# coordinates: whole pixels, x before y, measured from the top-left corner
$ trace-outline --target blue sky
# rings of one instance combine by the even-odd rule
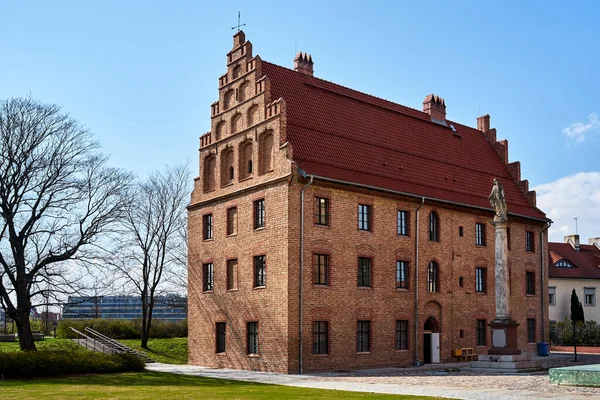
[[[316,76],[419,109],[426,94],[434,93],[446,99],[448,119],[475,127],[477,115],[489,113],[500,138],[509,139],[509,158],[522,162],[522,173],[539,192],[538,205],[556,222],[551,231],[551,240],[560,241],[563,235],[574,231],[573,217],[578,217],[581,240],[600,235],[600,179],[598,156],[600,148],[600,90],[598,45],[600,2],[507,1],[503,2],[459,1],[419,2],[409,1],[320,1],[284,2],[116,1],[0,1],[0,98],[30,95],[60,105],[92,130],[115,165],[143,174],[154,169],[188,160],[196,170],[198,137],[209,129],[210,104],[217,98],[217,79],[225,70],[225,55],[230,49],[238,9],[242,12],[245,33],[262,59],[290,67],[296,50],[313,54]]]

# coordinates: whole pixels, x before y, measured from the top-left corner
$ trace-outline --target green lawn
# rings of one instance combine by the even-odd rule
[[[187,364],[188,358],[188,338],[171,338],[169,339],[150,339],[148,343],[149,350],[140,348],[140,339],[117,340],[130,348],[146,353],[151,358],[158,362],[173,364]]]
[[[78,352],[83,352],[88,350],[69,339],[54,339],[51,338],[35,342],[38,350],[43,351],[55,351]],[[0,342],[0,352],[15,351],[20,351],[19,345],[17,341],[13,342]]]
[[[27,400],[35,398],[70,399],[127,399],[132,400],[151,399],[155,400],[184,399],[301,399],[389,399],[401,400],[434,399],[429,397],[398,396],[366,393],[311,389],[226,380],[153,372],[126,374],[79,376],[55,379],[22,380],[16,381],[0,381],[0,399]]]

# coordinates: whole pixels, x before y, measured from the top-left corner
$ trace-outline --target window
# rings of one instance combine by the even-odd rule
[[[258,333],[259,335],[258,326],[258,322],[247,322],[247,354],[252,354],[250,355],[258,354]]]
[[[509,251],[511,248],[511,230],[509,226],[506,231],[507,235],[507,245]]]
[[[238,287],[237,277],[238,275],[238,260],[236,259],[232,259],[227,261],[227,290],[236,290]]]
[[[316,224],[318,225],[329,226],[329,199],[325,198],[318,198],[317,196],[316,201]]]
[[[534,238],[533,232],[527,231],[526,234],[526,251],[530,252],[534,252],[535,251],[535,247]]]
[[[459,336],[460,338],[464,338],[464,331],[465,330],[461,329],[459,331]]]
[[[476,268],[476,292],[481,293],[485,293],[486,291],[486,269],[484,268]]]
[[[254,215],[254,229],[263,228],[265,225],[265,203],[264,199],[262,199],[254,201],[253,211]]]
[[[313,354],[328,354],[328,321],[313,321]]]
[[[595,288],[585,287],[584,288],[584,304],[587,306],[595,306]]]
[[[536,320],[534,319],[527,319],[527,327],[528,343],[535,343],[536,341]]]
[[[477,320],[476,333],[476,345],[479,346],[486,346],[486,320]]]
[[[397,234],[403,236],[408,236],[409,216],[409,215],[408,211],[404,211],[400,210],[398,211],[397,212]]]
[[[439,219],[436,213],[435,212],[431,212],[429,216],[429,240],[432,241],[438,242],[439,240]]]
[[[439,290],[439,279],[438,266],[436,262],[432,261],[431,261],[428,266],[428,274],[427,278],[428,288],[428,292],[438,292]]]
[[[462,276],[460,277],[459,278],[459,286],[462,287],[463,287],[464,283],[464,280]]]
[[[554,264],[554,267],[561,268],[574,268],[573,264],[572,264],[568,261],[563,259],[559,261]]]
[[[486,242],[485,235],[485,225],[477,222],[476,227],[476,245],[483,246],[485,246]]]
[[[313,283],[317,285],[328,285],[329,255],[325,254],[313,254]]]
[[[396,350],[408,350],[408,320],[396,320]]]
[[[254,256],[254,287],[266,286],[266,256],[263,255],[259,256]]]
[[[233,183],[234,175],[234,170],[233,166],[234,162],[234,152],[232,148],[224,149],[221,155],[221,186],[226,186]]]
[[[204,264],[203,265],[203,291],[212,291],[214,288],[214,267],[212,263],[206,263]]]
[[[358,209],[358,226],[359,230],[370,231],[371,229],[371,206],[369,205],[359,204]]]
[[[203,216],[203,240],[208,240],[213,238],[213,218],[212,214],[207,214]]]
[[[227,210],[227,234],[228,236],[232,235],[237,234],[237,207],[232,207]]]
[[[226,350],[226,323],[224,322],[219,322],[217,323],[216,324],[216,353],[224,353]]]
[[[407,289],[408,287],[408,261],[403,261],[397,260],[396,265],[396,288]]]
[[[549,306],[556,306],[556,287],[549,287],[548,290],[548,298]]]
[[[464,231],[462,226],[460,226],[459,229],[459,236],[462,237],[463,237]]]
[[[358,321],[357,328],[357,352],[370,352],[370,321],[360,320],[362,321]]]
[[[358,262],[358,287],[370,287],[371,258],[359,257]]]
[[[535,273],[533,272],[526,272],[526,294],[529,295],[535,295]]]

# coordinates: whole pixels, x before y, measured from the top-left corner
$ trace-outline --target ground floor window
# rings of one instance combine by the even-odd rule
[[[328,321],[313,321],[313,354],[328,354]]]
[[[486,344],[486,320],[477,320],[476,333],[476,342],[477,346],[485,346]]]
[[[527,319],[527,324],[528,342],[531,343],[535,343],[536,341],[536,320],[534,319]]]
[[[258,322],[247,322],[247,354],[258,354]]]
[[[357,352],[370,352],[370,321],[366,321],[362,320],[363,321],[358,321],[357,328]]]
[[[216,353],[224,353],[226,350],[226,323],[224,322],[219,322],[217,323],[216,324]]]
[[[404,350],[408,349],[408,320],[396,320],[396,350]]]

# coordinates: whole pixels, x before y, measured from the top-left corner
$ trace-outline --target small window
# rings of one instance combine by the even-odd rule
[[[226,323],[224,322],[219,322],[217,323],[216,324],[216,353],[224,353],[226,350]]]
[[[486,346],[486,320],[477,320],[476,333],[476,342],[477,346]]]
[[[371,265],[371,258],[359,257],[358,262],[358,287],[370,287]]]
[[[428,292],[439,292],[439,274],[437,262],[431,261],[428,266],[427,285],[428,283]]]
[[[328,321],[313,321],[313,354],[328,354]]]
[[[431,212],[429,216],[429,241],[439,242],[439,219],[438,215],[434,212]]]
[[[232,259],[227,261],[227,290],[236,290],[238,287],[237,277],[238,275],[238,260],[236,259]]]
[[[585,287],[584,290],[584,301],[586,306],[595,306],[595,288]]]
[[[253,165],[252,160],[248,160],[247,167],[248,174],[252,174],[253,170]]]
[[[371,213],[372,213],[370,205],[359,204],[358,209],[358,226],[359,230],[370,231],[371,229]]]
[[[328,285],[329,256],[330,255],[324,254],[313,254],[313,283],[317,285]]]
[[[214,288],[214,268],[213,263],[206,263],[204,264],[203,265],[203,291],[212,291]]]
[[[247,354],[253,355],[258,354],[258,333],[259,335],[258,326],[258,322],[247,322]]]
[[[548,298],[549,306],[556,306],[556,287],[549,287],[548,290]]]
[[[529,295],[535,295],[535,273],[533,272],[526,272],[526,294]]]
[[[459,236],[462,237],[463,237],[464,231],[463,227],[461,226],[459,226]]]
[[[409,215],[408,211],[398,210],[397,213],[397,234],[401,236],[408,236],[409,234]]]
[[[357,324],[357,352],[370,352],[370,321],[360,320]]]
[[[408,289],[408,262],[406,261],[397,260],[396,265],[396,288],[401,289]]]
[[[568,261],[564,259],[559,261],[554,264],[554,267],[561,268],[574,268],[573,264]]]
[[[527,319],[527,327],[528,343],[535,343],[536,341],[536,320],[534,319]]]
[[[233,182],[234,178],[234,168],[235,167],[231,166],[229,168],[229,182]]]
[[[464,286],[464,280],[462,276],[460,277],[459,278],[459,286],[462,287]]]
[[[459,331],[459,338],[464,338],[464,331],[465,330],[461,329]]]
[[[477,222],[476,227],[476,245],[483,246],[485,246],[486,242],[485,233],[485,225]]]
[[[408,320],[396,320],[396,350],[408,350]]]
[[[205,214],[203,217],[203,240],[208,240],[213,238],[213,218],[212,214]]]
[[[481,293],[485,293],[487,288],[486,287],[486,269],[484,268],[476,268],[476,292]]]
[[[254,287],[261,287],[266,286],[266,255],[254,256]]]
[[[325,198],[321,198],[317,197],[316,200],[316,208],[315,212],[316,220],[316,224],[318,225],[329,226],[329,199]]]
[[[254,221],[254,229],[264,228],[265,224],[265,199],[261,199],[259,200],[254,201],[253,205]]]
[[[509,226],[506,231],[507,235],[507,245],[509,251],[511,248],[511,230]]]
[[[529,252],[535,252],[535,247],[534,236],[533,232],[527,231],[526,234],[526,251]]]
[[[237,234],[237,207],[232,207],[227,210],[227,235],[230,236],[236,234]]]

